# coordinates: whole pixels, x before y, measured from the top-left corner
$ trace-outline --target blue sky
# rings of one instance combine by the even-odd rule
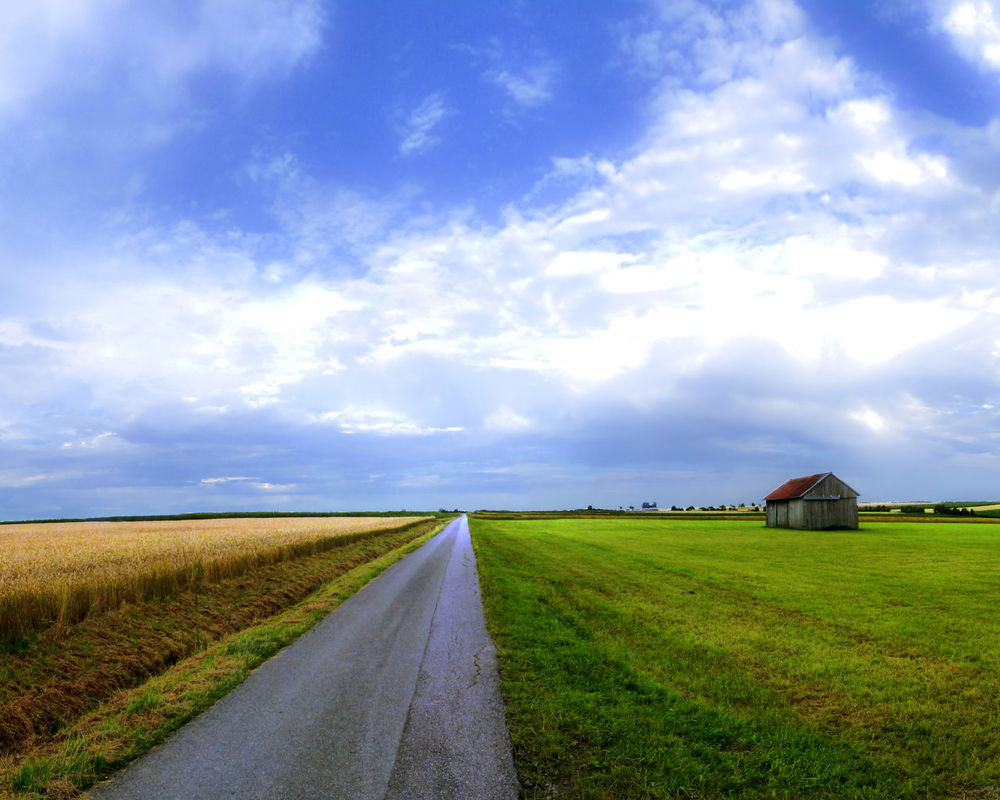
[[[1000,498],[1000,4],[986,0],[674,2],[426,3],[202,0],[157,4],[112,0],[41,0],[0,9],[0,519],[251,509],[543,508],[734,503],[759,499],[789,477],[832,469],[869,500]]]

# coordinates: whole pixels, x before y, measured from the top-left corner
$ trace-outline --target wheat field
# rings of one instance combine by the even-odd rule
[[[395,517],[241,518],[124,522],[31,523],[0,526],[0,638],[22,635],[55,622],[73,623],[92,613],[120,607],[124,603],[154,599],[191,588],[204,581],[213,581],[238,575],[256,566],[318,552],[352,542],[378,531],[414,523],[425,518]]]

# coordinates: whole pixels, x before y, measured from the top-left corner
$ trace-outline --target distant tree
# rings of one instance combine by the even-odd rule
[[[932,513],[936,515],[959,516],[963,515],[966,511],[962,508],[942,503],[934,505]]]
[[[592,511],[594,510],[592,505],[588,505],[587,509],[588,511]]]
[[[934,506],[933,512],[935,515],[956,516],[975,516],[975,511],[971,508],[952,505],[942,503]]]

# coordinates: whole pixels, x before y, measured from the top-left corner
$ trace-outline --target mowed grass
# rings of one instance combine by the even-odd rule
[[[489,628],[498,646],[508,721],[526,797],[617,798],[677,797],[816,798],[1000,797],[1000,525],[868,522],[860,531],[806,532],[765,529],[759,522],[676,520],[573,520],[507,521],[471,520]]]
[[[124,603],[166,597],[201,584],[239,575],[256,567],[320,552],[354,542],[379,531],[419,522],[423,518],[363,517],[258,518],[115,522],[26,523],[0,526],[0,640],[25,635],[54,622],[74,623],[93,613],[117,608]]]

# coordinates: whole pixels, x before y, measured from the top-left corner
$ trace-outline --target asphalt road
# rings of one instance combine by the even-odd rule
[[[94,800],[159,800],[347,798],[359,800],[391,798],[516,798],[519,792],[499,690],[495,649],[485,627],[475,562],[465,516],[419,549],[395,564],[289,647],[254,671],[242,685],[143,757],[89,793]]]

